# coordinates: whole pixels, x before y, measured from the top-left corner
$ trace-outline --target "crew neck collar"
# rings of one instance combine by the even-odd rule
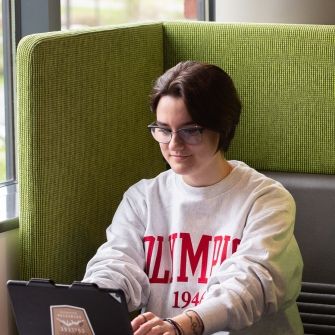
[[[187,184],[183,179],[182,175],[177,175],[179,174],[174,173],[175,177],[175,181],[177,189],[186,194],[190,197],[197,198],[209,198],[214,197],[229,190],[239,180],[238,173],[239,161],[229,161],[229,163],[232,167],[232,169],[228,175],[218,182],[212,185],[208,186],[204,186],[198,187]]]

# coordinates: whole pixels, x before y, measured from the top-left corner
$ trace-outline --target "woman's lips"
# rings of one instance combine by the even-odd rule
[[[170,155],[170,157],[171,157],[176,161],[178,162],[183,161],[190,157],[190,155],[172,155],[174,154]]]

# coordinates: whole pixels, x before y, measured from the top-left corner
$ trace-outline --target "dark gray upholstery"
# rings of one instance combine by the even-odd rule
[[[303,282],[328,283],[335,284],[335,176],[321,175],[265,172],[266,175],[282,183],[291,193],[296,201],[297,211],[295,230],[295,234],[301,250],[304,262]]]
[[[297,301],[300,314],[303,323],[305,335],[313,334],[318,335],[335,334],[335,176],[306,174],[279,173],[275,172],[268,173],[264,173],[274,179],[282,183],[292,194],[296,202],[297,210],[295,230],[295,235],[301,250],[304,262],[303,281],[301,291]]]

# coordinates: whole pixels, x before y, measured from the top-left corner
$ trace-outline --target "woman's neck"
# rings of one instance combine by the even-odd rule
[[[226,160],[221,152],[217,152],[214,157],[214,158],[206,168],[196,174],[184,175],[182,177],[185,183],[191,186],[196,187],[204,187],[213,185],[219,182],[228,176],[232,170],[232,167],[227,160]]]

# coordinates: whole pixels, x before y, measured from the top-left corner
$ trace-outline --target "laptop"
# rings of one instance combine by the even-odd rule
[[[75,282],[71,285],[64,285],[56,284],[52,281],[47,279],[32,279],[29,281],[17,281],[11,280],[7,282],[7,286],[12,307],[19,335],[72,335],[76,334],[81,335],[133,335],[128,311],[123,291],[112,289],[103,289],[94,284],[79,282]]]

